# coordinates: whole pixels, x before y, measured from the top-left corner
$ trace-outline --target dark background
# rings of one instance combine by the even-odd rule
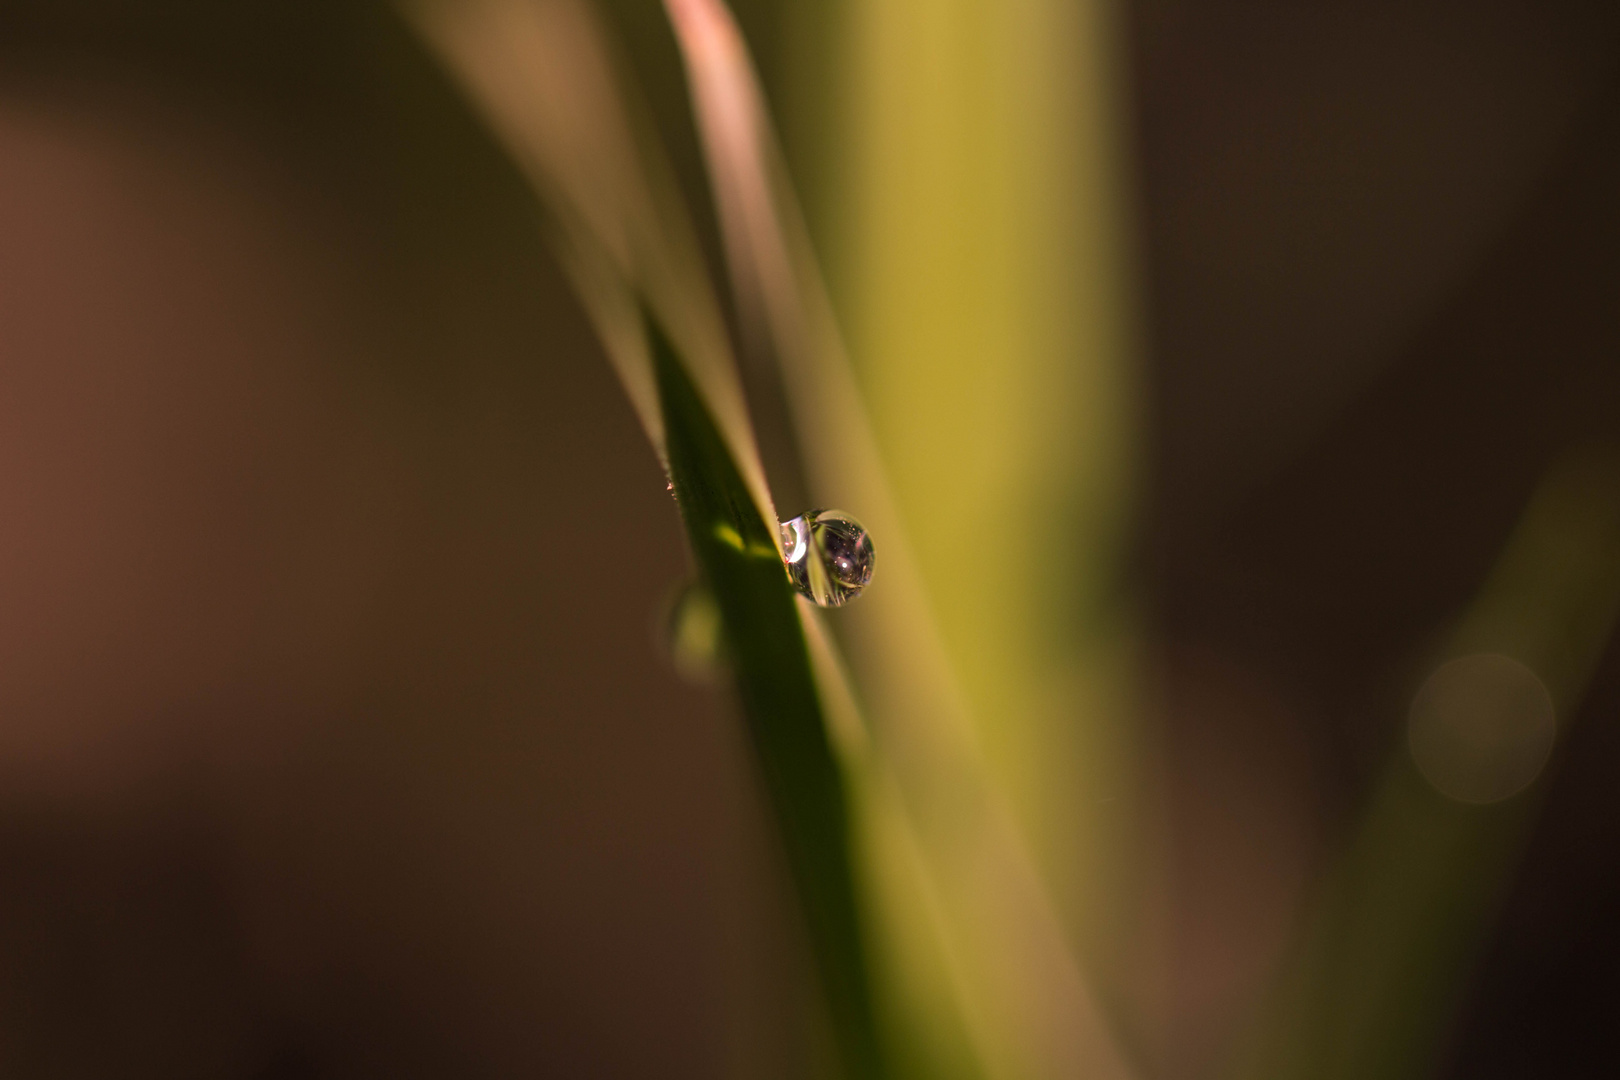
[[[1402,710],[1394,689],[1416,652],[1476,590],[1538,479],[1562,453],[1620,438],[1620,108],[1616,10],[1604,4],[1487,4],[1163,5],[1135,9],[1136,86],[1155,378],[1157,480],[1144,538],[1173,669],[1197,686],[1199,659],[1212,646],[1272,675],[1302,706],[1314,801],[1327,836],[1344,824],[1394,736]],[[1495,935],[1450,1035],[1448,1077],[1607,1076],[1620,1067],[1620,941],[1611,915],[1620,896],[1617,852],[1620,672],[1611,646],[1543,788],[1547,803]],[[1197,706],[1176,713],[1182,742],[1207,743]]]
[[[8,1076],[713,1076],[795,1044],[794,945],[737,734],[722,696],[677,681],[655,646],[660,604],[686,571],[677,521],[653,458],[539,238],[537,207],[401,27],[364,3],[0,2],[0,1007],[0,1074]],[[1137,543],[1166,690],[1173,802],[1187,822],[1177,880],[1205,906],[1181,923],[1190,1017],[1199,1012],[1196,958],[1234,933],[1232,866],[1265,875],[1272,852],[1317,852],[1341,832],[1397,730],[1396,676],[1475,591],[1540,475],[1569,448],[1620,438],[1620,11],[1602,3],[1140,3],[1125,12],[1150,370],[1150,480]],[[1620,668],[1610,650],[1546,782],[1541,823],[1448,1041],[1447,1077],[1606,1076],[1620,1074],[1620,853]],[[617,6],[687,184],[700,185],[675,56],[652,3]],[[1208,1075],[1223,1036],[1192,1022],[1162,1062],[1166,1075]],[[771,81],[782,23],[763,2],[738,5]],[[1223,834],[1254,859],[1211,865]]]

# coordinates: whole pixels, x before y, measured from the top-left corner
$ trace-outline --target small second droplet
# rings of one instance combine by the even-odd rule
[[[787,572],[797,591],[822,607],[839,606],[854,598],[870,583],[875,559],[874,549],[869,534],[852,516],[836,510],[817,508],[782,523],[780,527]]]
[[[691,682],[705,684],[715,682],[727,665],[727,653],[720,611],[711,589],[703,579],[692,579],[681,586],[670,596],[663,620],[663,638],[671,660],[678,673]]]

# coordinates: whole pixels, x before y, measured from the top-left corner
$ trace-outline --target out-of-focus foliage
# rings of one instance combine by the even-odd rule
[[[798,18],[833,24],[806,37],[823,55],[795,58],[800,78],[842,76],[841,90],[820,98],[803,89],[794,96],[800,110],[824,109],[826,118],[790,117],[821,133],[822,193],[834,294],[847,317],[854,362],[898,506],[966,713],[1035,853],[1064,920],[1094,965],[1130,967],[1119,949],[1139,932],[1135,881],[1152,855],[1138,772],[1140,733],[1133,704],[1136,628],[1122,561],[1138,466],[1129,213],[1125,202],[1119,11],[1109,2],[880,2],[841,4],[833,17],[798,8]],[[869,681],[881,683],[895,667],[881,647],[862,647]]]
[[[1143,704],[1143,634],[1124,564],[1140,462],[1134,284],[1116,8],[1106,3],[883,0],[782,6],[791,139],[810,179],[815,228],[804,219],[745,40],[721,0],[670,0],[664,5],[683,64],[730,291],[718,304],[650,123],[602,120],[601,100],[636,99],[631,65],[582,65],[558,37],[595,23],[575,0],[479,0],[483,29],[462,37],[449,2],[413,8],[551,207],[562,251],[653,442],[670,467],[700,566],[711,578],[762,772],[772,793],[847,1073],[948,1077],[1126,1077],[1140,1071],[1122,1046],[1151,1057],[1166,949],[1163,812],[1155,734]],[[1518,790],[1535,777],[1551,744],[1485,807],[1442,778],[1447,744],[1416,718],[1320,886],[1270,1006],[1252,1031],[1230,1033],[1244,1079],[1426,1074],[1436,1036],[1535,811]],[[1484,655],[1549,703],[1530,726],[1572,709],[1612,624],[1617,590],[1612,476],[1584,465],[1550,479],[1441,659]],[[775,510],[719,310],[728,310],[750,381],[781,391],[796,461],[813,502],[856,512],[876,536],[882,570],[864,597],[826,623],[803,606],[794,621],[776,565]],[[1504,751],[1474,740],[1455,760],[1500,760]],[[670,333],[646,338],[642,303]],[[1472,739],[1473,704],[1452,727]]]

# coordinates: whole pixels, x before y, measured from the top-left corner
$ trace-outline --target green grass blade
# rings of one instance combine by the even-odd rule
[[[672,480],[694,556],[709,581],[727,631],[728,648],[748,728],[805,917],[846,1074],[854,1079],[885,1076],[875,1018],[853,868],[850,819],[845,779],[830,742],[796,604],[772,538],[776,523],[763,521],[704,403],[666,338],[649,323]]]
[[[874,760],[855,775],[871,852],[872,903],[892,1045],[923,1075],[1004,1077],[1072,1075],[1114,1079],[1129,1074],[1090,987],[1076,964],[1064,925],[1015,815],[1016,799],[990,765],[931,610],[933,605],[862,401],[742,35],[723,0],[665,0],[685,62],[741,317],[766,341],[778,364],[815,502],[858,512],[882,548],[881,584],[837,620],[871,726]],[[920,375],[911,409],[931,399],[943,372]],[[946,212],[930,228],[954,229],[955,215]],[[997,526],[997,545],[1014,542]],[[1006,635],[990,634],[989,652]],[[998,556],[994,579],[1007,573]],[[999,352],[988,363],[1006,365]]]

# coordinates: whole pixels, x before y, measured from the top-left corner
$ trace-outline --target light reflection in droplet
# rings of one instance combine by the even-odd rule
[[[1542,771],[1550,755],[1556,732],[1554,702],[1541,680],[1524,664],[1503,655],[1483,654],[1454,659],[1435,670],[1416,693],[1409,712],[1408,745],[1417,769],[1440,792],[1463,803],[1488,804],[1506,799],[1528,787]]]

